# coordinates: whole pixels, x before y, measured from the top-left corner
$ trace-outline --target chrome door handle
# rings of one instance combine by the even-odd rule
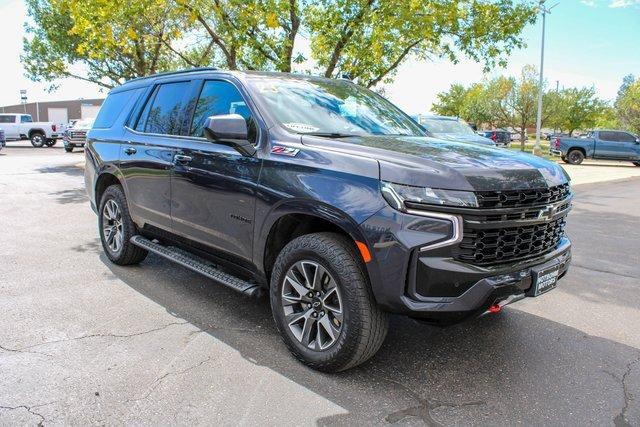
[[[135,148],[131,147],[127,147],[124,149],[124,153],[128,155],[132,155],[138,152],[137,151]]]
[[[177,163],[184,164],[188,163],[192,161],[192,157],[184,155],[180,155],[178,154],[174,156],[174,162]]]

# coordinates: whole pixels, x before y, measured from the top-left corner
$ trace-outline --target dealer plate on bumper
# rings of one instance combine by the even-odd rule
[[[533,280],[532,288],[530,294],[535,297],[547,292],[555,288],[557,284],[559,273],[559,269],[560,265],[556,263],[556,265],[538,270],[532,270]]]

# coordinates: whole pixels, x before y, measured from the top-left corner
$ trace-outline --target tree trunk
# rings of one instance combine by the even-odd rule
[[[525,138],[526,128],[521,128],[520,131],[521,149],[521,151],[525,151]]]

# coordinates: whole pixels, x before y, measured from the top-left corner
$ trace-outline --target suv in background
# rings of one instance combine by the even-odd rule
[[[572,251],[564,230],[572,196],[566,173],[558,164],[524,153],[432,138],[406,114],[380,96],[349,81],[299,75],[198,69],[135,79],[110,92],[87,138],[85,181],[90,203],[98,216],[98,230],[106,257],[120,266],[141,263],[150,252],[204,275],[229,288],[253,297],[267,291],[274,319],[286,345],[299,360],[320,371],[339,371],[358,365],[375,354],[387,334],[388,313],[398,313],[445,326],[489,312],[499,312],[502,306],[525,297],[534,297],[553,289],[568,269]]]
[[[456,117],[441,116],[429,115],[430,116],[419,115],[417,118],[418,123],[426,129],[431,134],[440,139],[491,146],[496,146],[495,142],[488,138],[479,135],[464,121]]]
[[[5,135],[3,129],[0,128],[0,150],[6,146],[6,142]]]
[[[479,132],[480,135],[493,141],[497,145],[505,147],[508,147],[511,141],[511,134],[509,131],[501,130],[487,130]]]
[[[69,153],[73,151],[74,148],[84,148],[88,131],[91,129],[95,120],[94,118],[90,118],[86,119],[82,119],[74,121],[73,124],[66,129],[63,135],[64,150]]]
[[[51,122],[33,122],[32,116],[27,114],[0,114],[0,125],[4,130],[6,140],[30,140],[32,145],[37,148],[45,145],[49,147],[55,145],[59,136],[57,125]]]

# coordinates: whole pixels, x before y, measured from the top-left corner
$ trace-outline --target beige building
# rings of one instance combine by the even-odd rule
[[[104,100],[105,99],[81,99],[77,100],[44,102],[36,102],[0,107],[0,113],[30,114],[34,121],[51,122],[58,124],[66,124],[71,120],[75,120],[83,118],[95,118]]]

